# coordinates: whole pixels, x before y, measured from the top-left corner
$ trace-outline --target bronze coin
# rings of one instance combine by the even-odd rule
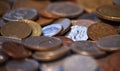
[[[119,45],[120,41],[120,35],[114,35],[110,36],[104,37],[98,40],[97,44],[100,49],[107,51],[113,51],[120,50],[120,43]]]
[[[11,41],[7,42],[4,42],[2,45],[3,51],[9,55],[10,56],[16,59],[23,59],[29,57],[31,55],[31,51],[30,51],[27,49],[25,48],[27,47],[19,43],[13,42],[9,42]]]
[[[4,20],[11,21],[16,21],[25,19],[32,20],[36,20],[36,19],[38,15],[38,13],[36,9],[28,8],[20,8],[12,10],[10,12],[6,13],[3,17]]]
[[[41,36],[33,36],[35,37],[30,37],[24,40],[23,41],[23,45],[24,43],[27,47],[28,45],[30,49],[37,50],[45,51],[46,50],[53,50],[61,47],[62,43],[62,41],[58,38],[53,37]]]
[[[75,17],[82,13],[83,12],[83,8],[82,8],[79,6],[71,2],[57,2],[59,3],[54,3],[50,4],[47,6],[47,10],[52,13],[60,16],[61,17]]]
[[[12,21],[7,23],[2,27],[1,28],[1,35],[5,36],[14,37],[21,38],[25,38],[29,36],[31,34],[32,30],[31,28],[27,23],[18,21]]]
[[[120,0],[112,0],[112,1],[115,5],[119,5],[120,7]]]
[[[118,34],[115,29],[115,28],[110,25],[103,23],[97,23],[90,25],[88,28],[88,32],[87,32],[90,39],[95,40],[97,40],[103,37],[113,35]]]
[[[7,54],[0,50],[0,64],[4,63],[5,62],[9,59],[9,56]]]
[[[74,52],[78,54],[91,56],[95,57],[99,57],[105,54],[105,52],[101,51],[98,47],[95,42],[91,41],[77,41],[75,42],[70,46]]]
[[[12,60],[8,62],[5,66],[5,67],[7,70],[8,71],[37,71],[39,67],[39,63],[35,60],[31,59],[27,59],[23,60]]]
[[[112,21],[116,21],[120,22],[120,7],[119,6],[111,5],[105,5],[103,6],[102,6],[96,9],[96,13],[98,17],[99,16],[101,18]],[[112,11],[111,12],[111,10],[112,10]]]

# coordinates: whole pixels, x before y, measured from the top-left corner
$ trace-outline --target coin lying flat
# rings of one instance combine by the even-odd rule
[[[10,12],[6,13],[3,17],[4,20],[11,21],[15,21],[24,19],[35,20],[37,18],[38,14],[37,10],[30,8],[20,8],[12,10]]]
[[[38,70],[39,66],[39,63],[37,61],[30,59],[27,59],[23,60],[12,60],[7,63],[5,67],[7,70],[8,71],[34,71]]]
[[[119,45],[120,39],[120,35],[114,35],[110,36],[104,37],[98,40],[97,44],[100,49],[107,51],[111,51],[120,50],[120,43]]]
[[[47,6],[48,13],[49,12],[50,12],[54,14],[58,15],[62,17],[75,17],[82,13],[83,12],[83,8],[82,8],[79,6],[73,3],[69,2],[59,2],[57,3],[53,3]]]
[[[98,17],[99,16],[101,18],[112,21],[116,21],[120,22],[120,10],[119,6],[111,5],[105,5],[103,6],[102,6],[96,9],[96,13]],[[112,11],[111,12],[111,10],[112,10]]]
[[[89,41],[77,41],[75,42],[70,46],[74,52],[78,54],[91,56],[95,57],[99,57],[105,54],[105,52],[101,51],[98,47],[95,42]]]
[[[112,0],[112,1],[115,5],[119,5],[120,7],[120,0]]]
[[[53,36],[57,35],[61,32],[62,28],[63,27],[59,24],[50,24],[52,25],[48,25],[42,28],[43,36]]]
[[[58,38],[53,37],[41,36],[33,36],[35,37],[30,37],[24,40],[23,39],[23,44],[27,46],[29,46],[30,49],[37,50],[42,50],[40,51],[47,50],[53,50],[61,47],[62,43],[62,41]]]
[[[103,37],[113,35],[118,34],[115,29],[115,28],[110,25],[103,23],[96,23],[94,24],[93,24],[88,27],[88,31],[87,31],[89,38],[93,40],[97,40]]]
[[[32,31],[31,27],[27,24],[23,22],[16,21],[12,21],[7,23],[2,27],[1,28],[1,35],[11,37],[24,38],[28,37],[31,33]]]

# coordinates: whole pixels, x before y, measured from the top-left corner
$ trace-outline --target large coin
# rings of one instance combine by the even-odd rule
[[[24,40],[23,43],[24,44],[28,46],[29,46],[30,49],[37,50],[52,50],[58,48],[60,48],[62,44],[62,41],[58,38],[53,37],[41,36],[33,36],[35,37],[30,37]]]
[[[6,23],[2,28],[1,26],[1,35],[5,36],[14,37],[20,38],[24,38],[28,37],[31,33],[32,31],[31,27],[27,24],[23,22],[15,21],[11,22]]]
[[[98,17],[99,16],[101,18],[112,21],[116,21],[120,22],[120,7],[119,6],[111,5],[103,5],[105,6],[100,6],[100,7],[96,9],[96,13]],[[112,11],[111,12],[111,10],[112,10]]]
[[[59,2],[57,3],[53,3],[47,6],[47,10],[52,13],[58,15],[62,17],[75,17],[82,13],[83,12],[83,8],[82,8],[79,6],[73,3],[69,2]]]
[[[38,14],[37,10],[30,8],[20,8],[12,10],[4,15],[3,18],[4,19],[8,21],[14,21],[26,19],[32,20],[36,20],[37,16],[38,16]]]

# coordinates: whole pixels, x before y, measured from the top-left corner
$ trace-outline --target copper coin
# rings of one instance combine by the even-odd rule
[[[13,42],[5,42],[2,44],[3,50],[3,51],[9,55],[10,56],[17,59],[21,59],[29,57],[31,55],[31,51],[30,51],[27,49],[25,48],[27,47],[19,43]]]
[[[97,23],[95,21],[87,19],[80,19],[78,20],[72,20],[72,25],[80,25],[88,27],[92,24]]]
[[[73,3],[69,2],[59,2],[57,3],[53,3],[47,6],[47,10],[52,13],[58,15],[62,17],[75,17],[82,13],[83,12],[83,8],[82,8],[79,6]]]
[[[88,28],[88,32],[87,32],[90,39],[95,40],[97,40],[103,37],[113,35],[118,34],[115,29],[115,28],[110,25],[103,23],[97,23],[90,25]]]
[[[0,64],[4,63],[5,62],[9,59],[9,56],[7,54],[0,50]]]
[[[30,8],[20,8],[12,10],[4,15],[3,18],[4,19],[8,21],[16,21],[26,19],[32,20],[36,20],[36,19],[38,15],[38,14],[37,10]]]
[[[120,0],[112,0],[115,5],[119,5],[120,7]]]
[[[24,40],[23,43],[24,44],[28,46],[29,46],[30,49],[37,50],[42,50],[40,51],[47,50],[53,50],[57,48],[60,48],[62,44],[62,41],[58,38],[53,37],[41,36],[33,36],[35,37],[30,37]]]
[[[120,7],[119,6],[111,5],[106,5],[102,6],[96,9],[96,13],[98,17],[99,16],[101,18],[112,21],[116,21],[120,22],[120,14],[119,10],[120,12]],[[112,11],[111,12],[111,10],[112,10]]]
[[[79,70],[84,71],[96,71],[98,67],[98,63],[97,65],[96,60],[91,57],[87,56],[77,55],[73,55],[73,56],[66,58],[66,59],[63,64],[63,70],[66,71],[81,71]]]
[[[75,42],[70,46],[74,52],[78,54],[91,56],[95,57],[99,57],[105,54],[105,52],[101,51],[98,47],[95,42],[89,41],[77,41]]]
[[[2,27],[1,28],[1,35],[6,36],[14,37],[21,38],[25,38],[29,36],[31,34],[32,30],[30,26],[24,22],[16,21],[12,21],[7,23]]]
[[[119,45],[120,39],[120,35],[114,35],[110,36],[104,37],[98,40],[97,44],[100,49],[108,51],[113,51],[120,50],[120,43]]]
[[[8,71],[37,71],[39,67],[39,63],[37,61],[30,59],[26,59],[24,60],[12,60],[7,63],[5,67],[7,70]]]
[[[43,36],[54,36],[59,34],[62,30],[62,26],[59,24],[50,24],[52,25],[48,25],[42,28]]]
[[[51,24],[54,20],[55,19],[50,19],[42,17],[40,17],[37,21],[37,23],[41,26],[43,26]]]

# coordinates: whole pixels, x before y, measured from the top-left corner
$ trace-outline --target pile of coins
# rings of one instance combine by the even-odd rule
[[[75,2],[67,1],[57,1],[55,2],[47,0],[44,1],[40,0],[15,0],[12,6],[11,7],[9,3],[10,2],[1,0],[0,3],[0,8],[1,6],[0,13],[0,71],[120,71],[120,67],[119,69],[120,64],[119,60],[120,60],[120,26],[120,7],[119,0],[112,0],[114,1],[105,0],[102,2],[98,0],[90,0],[93,1],[91,4],[89,0],[75,0]]]

